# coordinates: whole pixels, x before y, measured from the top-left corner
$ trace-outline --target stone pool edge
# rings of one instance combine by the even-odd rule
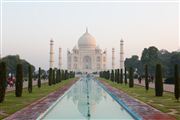
[[[96,81],[109,95],[119,104],[132,116],[135,120],[142,120],[141,116],[139,116],[136,112],[131,109],[118,97],[108,90],[104,84],[97,80]]]
[[[70,83],[66,84],[68,85],[63,86],[57,90],[38,100],[25,107],[11,115],[3,119],[6,120],[34,120],[36,119],[48,109],[53,103],[67,91],[69,90],[69,88],[79,80],[79,79],[80,78],[72,80]]]
[[[81,80],[80,79],[76,81],[76,83],[74,83],[74,84],[70,86],[71,87],[62,94],[64,95],[62,95],[53,103],[52,103],[50,107],[39,116],[36,120],[42,120],[54,107],[58,104],[60,100],[62,100],[67,93],[72,90],[73,86],[78,82],[77,81]]]
[[[118,98],[122,100],[128,107],[129,108],[137,114],[144,120],[176,120],[175,118],[167,114],[162,112],[147,104],[129,95],[123,91],[120,90],[116,88],[111,86],[106,82],[102,80],[99,78],[97,78],[97,82],[98,81],[106,87],[106,89]]]

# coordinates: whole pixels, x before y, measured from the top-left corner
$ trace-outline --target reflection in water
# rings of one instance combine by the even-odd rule
[[[87,117],[88,113],[88,108],[87,103],[89,100],[90,113],[95,112],[96,110],[96,104],[98,104],[101,100],[103,96],[105,100],[106,98],[105,90],[104,92],[101,87],[92,79],[85,77],[81,79],[80,82],[77,82],[73,89],[67,94],[68,98],[68,99],[72,99],[74,104],[76,104],[80,113],[85,117]],[[88,101],[87,94],[87,89],[89,93],[89,99]],[[88,89],[87,87],[88,85]]]
[[[64,120],[68,119],[68,120],[72,119],[85,120],[83,119],[89,120],[106,119],[111,120],[109,119],[118,120],[122,120],[126,119],[127,120],[131,120],[133,119],[131,115],[126,112],[126,110],[117,103],[97,82],[91,77],[83,77],[77,82],[76,82],[70,90],[70,91],[65,94],[64,97],[60,98],[52,109],[51,109],[44,115],[43,119],[49,120],[60,119]]]

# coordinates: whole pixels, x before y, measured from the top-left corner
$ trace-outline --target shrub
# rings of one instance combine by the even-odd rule
[[[145,89],[148,90],[149,88],[148,73],[148,65],[145,65]]]
[[[0,103],[2,103],[3,102],[5,98],[6,88],[7,87],[7,83],[6,78],[7,80],[6,75],[6,70],[7,72],[6,67],[6,63],[5,62],[1,62],[0,65]]]
[[[49,76],[48,83],[50,87],[52,84],[53,75],[53,71],[51,67],[49,70]]]
[[[163,85],[162,74],[161,65],[159,64],[157,64],[156,67],[155,81],[155,95],[158,96],[163,96]]]
[[[134,72],[132,67],[130,67],[129,70],[129,86],[130,88],[134,87],[134,80],[133,75],[134,77]]]
[[[125,66],[125,72],[124,70],[125,74],[125,86],[127,83],[127,71]]]
[[[174,86],[175,84],[174,91],[175,97],[178,101],[179,100],[180,94],[180,84],[179,71],[178,65],[177,63],[174,67],[174,76],[175,82]]]
[[[53,69],[53,73],[52,84],[53,84],[57,83],[55,81],[55,69]]]
[[[38,80],[38,88],[42,87],[41,86],[41,68],[39,67]]]
[[[28,67],[28,92],[31,93],[32,93],[32,66],[30,64]]]
[[[123,81],[123,69],[121,69],[120,72],[120,82],[122,85]]]
[[[23,86],[23,68],[22,64],[17,64],[16,77],[15,89],[15,93],[16,97],[21,97],[22,96]]]
[[[111,73],[111,80],[113,83],[115,78],[114,77],[114,70],[112,70]]]

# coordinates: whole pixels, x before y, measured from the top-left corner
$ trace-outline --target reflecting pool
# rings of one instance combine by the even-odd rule
[[[126,120],[133,120],[134,118],[118,103],[99,85],[93,77],[86,77],[84,76],[71,87],[70,90],[65,93],[64,96],[59,98],[55,104],[50,107],[50,109],[45,112],[44,115],[39,118],[40,119],[48,120],[57,119],[69,119],[88,120],[105,119],[116,120],[114,119],[121,120],[119,119]]]

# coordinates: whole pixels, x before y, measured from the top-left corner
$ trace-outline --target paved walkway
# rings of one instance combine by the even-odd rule
[[[76,81],[77,80],[73,80],[72,82],[67,85],[64,86],[58,90],[39,100],[26,107],[6,118],[4,119],[7,120],[34,120],[36,119],[51,106],[57,99],[65,93],[65,91],[67,91]]]
[[[104,81],[99,81],[103,84],[104,84],[107,89],[113,94],[121,99],[126,105],[140,116],[141,116],[143,120],[174,120],[176,119],[172,117],[142,102],[130,96],[122,91],[115,88],[111,86]],[[54,92],[43,98],[26,107],[19,111],[4,120],[32,120],[36,119],[52,105],[57,99],[65,93],[65,91],[69,89],[75,82],[76,81],[72,81],[71,83]]]
[[[176,119],[172,117],[148,105],[130,96],[122,91],[111,86],[107,83],[106,82],[101,80],[100,82],[114,95],[120,98],[126,105],[140,116],[141,116],[143,120],[174,120]]]
[[[14,91],[15,90],[15,86],[13,87],[9,87],[8,85],[6,92],[10,91]],[[23,88],[27,88],[28,86],[28,81],[24,81],[23,84]],[[34,79],[33,82],[33,86],[37,85],[37,79],[36,82]],[[49,81],[47,80],[41,80],[41,83],[45,83]]]
[[[164,91],[169,92],[174,92],[174,85],[170,84],[164,84],[163,88],[164,86]],[[146,81],[142,80],[140,85],[137,79],[136,80],[135,78],[134,83],[141,86],[145,86],[145,82]],[[155,84],[151,82],[149,84],[150,89],[151,88],[155,88]]]

